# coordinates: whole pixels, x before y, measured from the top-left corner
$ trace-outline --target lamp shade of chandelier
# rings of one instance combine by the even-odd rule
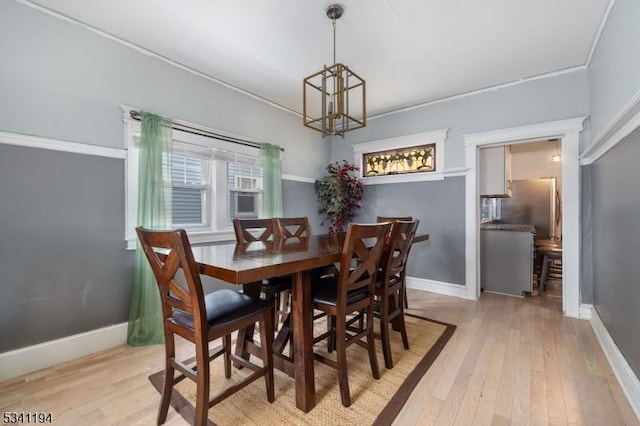
[[[326,11],[327,17],[332,20],[333,30],[333,56],[334,64],[330,66],[325,65],[323,69],[303,79],[303,121],[304,125],[322,133],[323,137],[328,136],[339,136],[343,137],[346,132],[366,126],[366,84],[364,80],[344,64],[336,62],[336,39],[335,34],[336,22],[342,15],[344,11],[343,7],[339,5],[330,5]]]

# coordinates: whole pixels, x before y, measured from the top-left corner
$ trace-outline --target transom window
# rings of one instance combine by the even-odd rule
[[[382,151],[367,153],[363,154],[363,164],[362,177],[381,176],[395,174],[401,174],[421,172],[431,172],[435,170],[435,160],[436,150],[435,143],[425,145]]]
[[[448,129],[441,129],[432,131],[360,143],[353,145],[356,164],[361,171],[361,180],[365,185],[399,183],[438,180],[444,179],[445,150],[444,145]]]

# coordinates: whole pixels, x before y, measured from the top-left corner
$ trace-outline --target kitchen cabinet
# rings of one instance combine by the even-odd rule
[[[482,148],[479,151],[480,168],[479,173],[479,181],[480,195],[486,197],[510,197],[512,188],[511,167],[511,150],[509,145],[505,146]]]
[[[535,231],[534,225],[489,225],[481,228],[481,286],[484,291],[523,297],[523,292],[533,292],[533,238]]]

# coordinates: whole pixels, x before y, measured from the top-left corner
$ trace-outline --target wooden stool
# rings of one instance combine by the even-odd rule
[[[539,291],[541,296],[544,291],[548,277],[549,273],[549,263],[553,260],[559,259],[561,262],[562,258],[562,247],[552,246],[540,246],[536,248],[537,255],[542,257],[542,269],[540,278],[540,282]]]

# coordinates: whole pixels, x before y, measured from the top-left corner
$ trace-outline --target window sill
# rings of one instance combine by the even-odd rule
[[[426,172],[422,173],[412,173],[391,175],[387,175],[371,177],[366,177],[360,178],[361,182],[365,185],[385,184],[396,183],[417,182],[426,181],[443,180],[445,176],[443,172]]]
[[[190,243],[193,245],[198,244],[214,243],[231,242],[235,242],[235,235],[233,231],[207,232],[195,232],[187,231]],[[136,248],[137,238],[129,238],[125,240],[126,242],[126,250],[135,250]]]

